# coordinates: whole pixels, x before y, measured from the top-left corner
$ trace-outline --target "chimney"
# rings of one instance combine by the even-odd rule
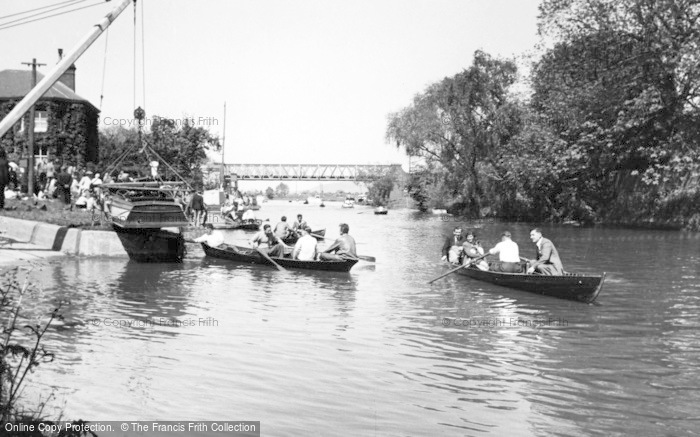
[[[70,88],[73,91],[75,91],[75,73],[76,69],[75,64],[72,64],[62,75],[58,80],[59,81]],[[59,59],[58,57],[59,63],[63,56],[63,49],[59,48],[58,51]]]

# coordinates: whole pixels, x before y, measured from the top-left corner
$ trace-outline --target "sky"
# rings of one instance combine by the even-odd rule
[[[138,0],[136,25],[131,4],[76,63],[76,92],[101,109],[101,127],[132,122],[135,105],[144,107],[148,116],[159,115],[181,121],[186,118],[222,137],[224,126],[224,106],[226,102],[225,137],[225,162],[234,163],[408,164],[404,153],[385,140],[388,115],[410,105],[413,97],[429,85],[468,68],[476,49],[505,58],[519,57],[532,51],[537,43],[536,24],[538,0],[196,0]],[[69,9],[97,4],[83,10],[7,29],[1,25],[22,16],[0,18],[0,70],[28,68],[20,63],[34,59],[48,65],[38,71],[46,72],[58,61],[57,48],[69,51],[104,15],[116,7],[119,1],[81,0]],[[0,0],[0,17],[66,1],[62,0]],[[134,61],[137,72],[134,82]]]

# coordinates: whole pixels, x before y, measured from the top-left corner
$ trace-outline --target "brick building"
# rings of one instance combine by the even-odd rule
[[[99,110],[87,100],[75,93],[75,66],[71,67],[35,104],[35,155],[46,155],[61,162],[83,165],[87,162],[96,162],[98,158],[98,124]],[[32,70],[2,70],[0,74],[0,118],[4,117],[32,88]],[[22,154],[27,140],[26,126],[28,121],[28,112],[0,141],[8,153],[17,157]],[[44,76],[37,71],[37,82]]]

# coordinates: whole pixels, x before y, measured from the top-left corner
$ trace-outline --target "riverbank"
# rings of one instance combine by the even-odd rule
[[[0,238],[2,242],[0,249],[0,263],[5,264],[28,259],[45,259],[68,255],[82,256],[128,257],[116,234],[110,230],[92,230],[77,228],[73,228],[37,221],[14,218],[3,215],[0,218]]]

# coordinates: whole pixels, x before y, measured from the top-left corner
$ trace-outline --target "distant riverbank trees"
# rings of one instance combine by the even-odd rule
[[[510,91],[519,74],[514,63],[477,51],[470,68],[430,86],[414,98],[412,105],[390,116],[386,138],[422,162],[422,170],[412,173],[409,187],[412,196],[425,207],[447,207],[475,217],[490,214],[509,219],[563,221],[649,222],[659,217],[691,227],[697,226],[700,214],[697,208],[681,208],[685,200],[697,199],[700,142],[700,6],[698,0],[645,2],[640,0],[545,0],[540,4],[539,32],[551,45],[535,62],[527,79],[532,94],[523,100]]]

